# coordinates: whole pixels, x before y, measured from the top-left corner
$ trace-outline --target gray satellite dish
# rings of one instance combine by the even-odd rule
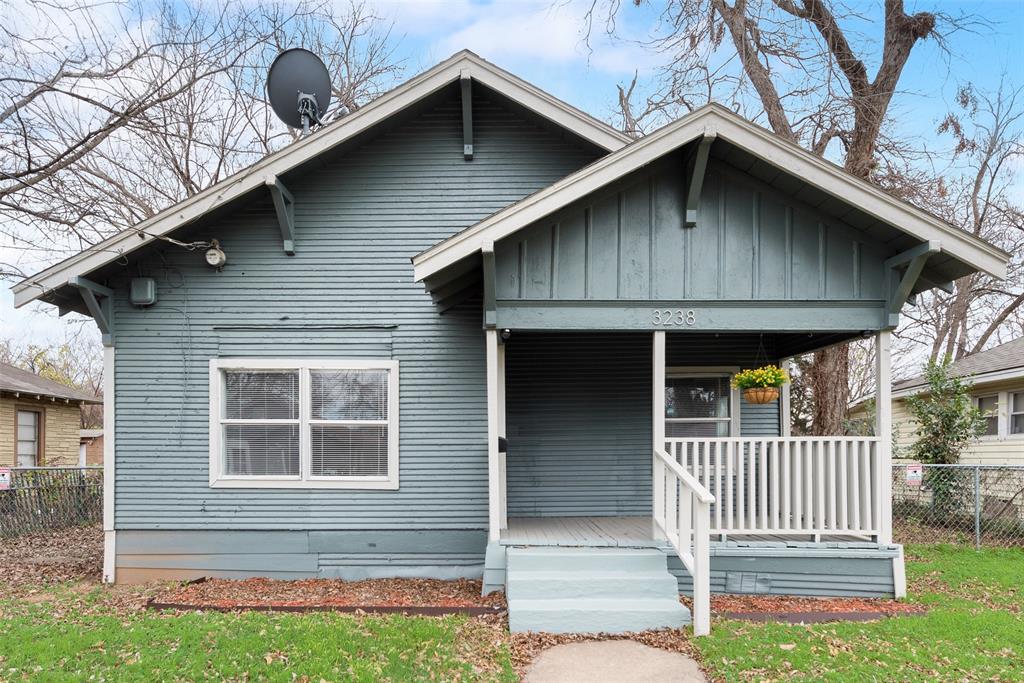
[[[311,123],[320,123],[330,103],[331,95],[331,81],[327,68],[316,54],[301,48],[293,48],[278,54],[269,70],[266,87],[270,105],[277,116],[288,126],[301,129],[307,134]]]

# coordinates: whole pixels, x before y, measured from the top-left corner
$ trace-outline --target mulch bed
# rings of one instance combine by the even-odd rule
[[[481,596],[481,581],[462,579],[449,581],[429,579],[371,579],[356,581],[325,579],[284,580],[253,578],[243,580],[209,579],[191,582],[165,591],[153,597],[148,606],[154,609],[201,609],[225,611],[242,610],[269,611],[327,611],[437,615],[457,613],[476,615],[502,613],[506,607],[503,593]]]
[[[853,598],[823,598],[746,595],[716,595],[711,598],[712,614],[717,617],[761,622],[770,621],[789,623],[818,623],[840,621],[872,621],[891,616],[919,614],[926,612],[925,607],[889,599]]]

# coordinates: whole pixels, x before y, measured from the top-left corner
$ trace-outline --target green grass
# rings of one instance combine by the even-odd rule
[[[71,615],[53,609],[57,602],[29,606],[0,605],[0,680],[62,681],[115,679],[119,681],[194,680],[243,680],[291,681],[305,677],[313,681],[515,680],[506,647],[478,630],[490,628],[463,617],[419,618],[395,615],[364,617],[331,613],[202,613],[158,614],[147,612],[124,615],[81,608],[97,598],[90,594]],[[484,662],[485,666],[475,668],[473,662]]]
[[[724,680],[925,681],[970,680],[1024,681],[1024,550],[967,550],[950,546],[908,546],[907,574],[911,592],[909,600],[926,606],[929,611],[923,615],[890,618],[872,623],[846,623],[805,626],[716,621],[711,636],[695,641],[706,666]]]

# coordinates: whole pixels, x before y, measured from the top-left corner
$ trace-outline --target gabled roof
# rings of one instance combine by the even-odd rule
[[[921,242],[937,242],[941,253],[969,267],[954,269],[960,273],[983,271],[999,278],[1005,278],[1008,255],[996,247],[930,214],[892,196],[866,181],[851,175],[838,166],[746,120],[720,105],[709,104],[599,160],[485,219],[414,257],[415,279],[422,281],[501,239],[514,233],[634,171],[700,138],[709,137],[725,141],[763,163],[785,172],[834,199]]]
[[[505,96],[520,105],[602,149],[613,151],[625,146],[631,139],[613,128],[484,60],[472,52],[464,50],[390,91],[351,114],[268,156],[255,164],[176,204],[148,219],[14,285],[15,306],[21,306],[69,283],[72,278],[85,275],[114,261],[264,185],[269,178],[281,175],[342,144],[465,76]]]
[[[970,377],[974,383],[979,383],[1024,378],[1024,337],[1023,337],[965,357],[949,365],[949,371],[952,376],[961,377]],[[893,395],[898,397],[908,395],[926,385],[925,377],[919,376],[893,384]]]
[[[5,363],[0,363],[0,392],[18,394],[27,398],[43,397],[80,402],[101,403],[102,400],[88,393],[48,379]]]

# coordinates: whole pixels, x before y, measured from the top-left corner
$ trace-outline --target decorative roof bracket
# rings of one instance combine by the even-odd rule
[[[701,193],[711,146],[715,139],[716,134],[712,132],[703,135],[699,142],[695,151],[690,154],[688,161],[688,167],[687,190],[685,212],[685,227],[690,228],[696,226]]]
[[[94,320],[102,335],[102,342],[104,346],[113,346],[113,291],[109,288],[98,284],[83,277],[77,276],[70,279],[68,284],[78,290],[91,316]]]
[[[277,176],[268,176],[264,182],[270,191],[281,232],[283,249],[286,255],[295,255],[295,250],[294,199],[292,195]]]

